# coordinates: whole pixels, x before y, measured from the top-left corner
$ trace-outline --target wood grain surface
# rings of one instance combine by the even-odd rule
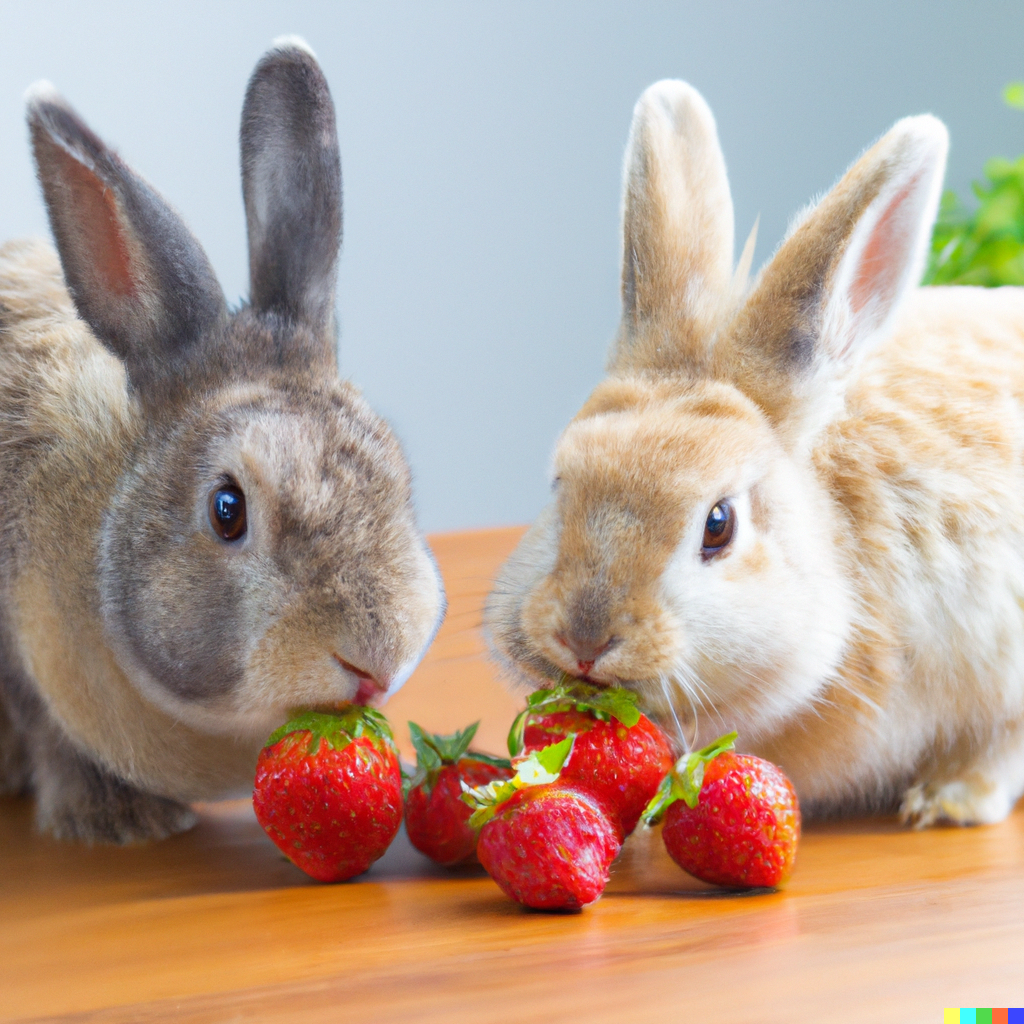
[[[352,883],[322,887],[305,878],[264,838],[246,801],[200,807],[199,827],[160,844],[123,849],[73,847],[33,835],[27,801],[0,800],[0,1020],[283,1022],[502,1022],[703,1020],[721,1022],[941,1021],[943,1006],[1024,1006],[1024,810],[994,827],[908,832],[886,819],[807,827],[793,878],[783,892],[742,895],[718,892],[691,880],[667,859],[656,831],[630,839],[603,900],[577,915],[527,913],[508,901],[480,871],[446,872],[412,851],[403,835],[369,873]],[[406,718],[446,731],[481,717],[481,746],[498,751],[517,707],[485,660],[479,631],[480,607],[497,566],[520,532],[505,530],[433,538],[451,601],[448,619],[429,657],[387,710],[407,751]]]

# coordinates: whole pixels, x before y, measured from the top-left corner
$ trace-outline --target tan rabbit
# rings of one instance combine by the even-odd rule
[[[337,255],[341,231],[341,177],[333,106],[322,71],[303,43],[283,40],[260,61],[247,88],[241,131],[243,183],[250,253],[250,302],[231,313],[200,245],[162,198],[104,145],[48,86],[33,89],[27,106],[32,145],[60,259],[44,243],[12,243],[0,251],[0,789],[35,793],[38,826],[62,837],[121,842],[170,834],[195,820],[186,802],[248,790],[261,740],[296,707],[385,700],[413,670],[437,628],[445,603],[437,569],[413,518],[409,472],[397,441],[351,385],[337,379],[334,309]]]
[[[863,155],[821,202],[803,214],[749,291],[738,282],[732,264],[733,216],[725,169],[711,113],[697,92],[681,82],[652,85],[636,107],[625,165],[622,324],[604,380],[563,434],[554,453],[554,498],[503,569],[485,616],[493,646],[516,678],[536,686],[566,672],[589,681],[631,687],[659,719],[698,744],[735,727],[744,746],[783,765],[811,814],[896,807],[914,824],[995,822],[1006,816],[1024,788],[1024,294],[1020,289],[918,288],[940,192],[948,141],[945,127],[930,115],[904,119]]]

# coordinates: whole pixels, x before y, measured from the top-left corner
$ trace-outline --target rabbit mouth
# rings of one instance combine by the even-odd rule
[[[356,666],[334,653],[333,656],[336,662],[347,672],[356,677],[357,681],[357,687],[353,702],[362,705],[375,705],[382,703],[389,690],[389,683],[379,681],[369,672]]]

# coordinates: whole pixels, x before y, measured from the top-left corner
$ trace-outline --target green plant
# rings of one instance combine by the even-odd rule
[[[1013,161],[995,157],[985,164],[983,181],[973,183],[972,189],[978,201],[977,208],[969,209],[952,190],[943,194],[933,236],[930,256],[923,284],[960,284],[992,287],[1006,284],[1024,285],[1024,154]],[[1003,100],[1013,108],[1024,110],[1024,82],[1013,82],[1004,89]]]

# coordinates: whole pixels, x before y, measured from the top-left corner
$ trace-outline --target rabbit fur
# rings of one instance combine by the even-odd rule
[[[623,316],[606,377],[564,432],[553,455],[554,497],[501,571],[484,616],[492,647],[515,681],[538,687],[566,673],[598,683],[629,686],[684,747],[736,728],[742,746],[783,766],[810,815],[897,809],[913,824],[996,822],[1008,814],[1024,787],[1024,295],[1020,289],[919,288],[944,172],[948,133],[931,115],[903,119],[858,159],[825,198],[804,212],[749,289],[733,268],[733,215],[724,162],[711,113],[698,92],[682,82],[664,81],[647,90],[636,107],[626,156],[623,210]],[[732,540],[708,546],[711,515],[732,522]]]
[[[176,213],[45,85],[29,92],[28,119],[35,159],[59,254],[42,242],[9,242],[0,253],[0,788],[35,795],[37,826],[62,838],[120,842],[159,837],[191,825],[189,802],[246,791],[262,740],[296,708],[356,700],[380,702],[403,683],[435,634],[445,605],[438,571],[414,519],[408,466],[391,431],[337,372],[334,294],[341,229],[341,176],[333,105],[322,71],[305,44],[287,39],[258,63],[247,89],[241,128],[243,186],[250,254],[250,300],[231,313],[203,250]],[[215,533],[211,497],[229,485],[245,496],[245,531],[233,541]]]

